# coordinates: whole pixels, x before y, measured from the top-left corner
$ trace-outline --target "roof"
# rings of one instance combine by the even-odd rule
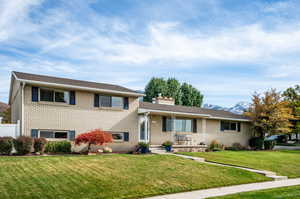
[[[170,112],[182,113],[194,115],[201,115],[209,117],[207,118],[218,119],[239,120],[244,121],[249,121],[249,118],[243,115],[235,114],[227,111],[208,109],[188,106],[172,105],[157,104],[146,102],[140,102],[140,106],[138,106],[142,109],[151,110],[155,111],[155,110],[159,111]]]
[[[19,80],[31,83],[45,83],[58,85],[63,86],[70,86],[76,88],[76,87],[82,89],[86,88],[95,89],[106,91],[111,91],[118,92],[124,94],[129,94],[139,96],[140,96],[144,95],[140,93],[130,89],[117,85],[102,83],[92,82],[88,81],[76,80],[72,79],[64,78],[49,76],[33,74],[26,73],[20,72],[16,72],[14,71],[13,73],[16,77]]]

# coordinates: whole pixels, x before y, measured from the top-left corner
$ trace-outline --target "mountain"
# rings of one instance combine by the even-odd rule
[[[243,112],[249,108],[250,104],[251,103],[245,102],[240,102],[235,105],[236,106],[231,107],[227,108],[229,107],[223,107],[218,105],[206,104],[203,105],[203,108],[211,109],[216,110],[220,110],[229,111],[233,113],[239,114],[243,114]]]

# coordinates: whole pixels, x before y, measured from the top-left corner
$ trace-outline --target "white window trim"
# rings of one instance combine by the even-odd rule
[[[38,133],[38,137],[41,138],[40,136],[40,132],[43,131],[53,132],[54,134],[57,132],[63,132],[67,133],[67,138],[55,138],[55,134],[54,137],[52,138],[46,138],[44,139],[53,140],[68,140],[69,138],[69,131],[63,130],[53,130],[41,129],[43,130],[39,130]]]
[[[54,103],[69,104],[70,103],[68,98],[67,102],[56,102],[55,99],[55,92],[61,92],[65,93],[66,92],[70,92],[66,90],[54,89],[42,87],[40,88],[39,86],[38,91],[38,96],[39,102],[43,102]],[[41,98],[41,94],[40,96],[41,90],[41,89],[45,90],[49,90],[54,92],[53,95],[53,101],[42,101]],[[69,97],[70,99],[70,95],[69,93]]]
[[[225,130],[225,129],[222,131],[220,132],[224,132],[227,133],[228,131],[228,133],[232,132],[236,132],[239,133],[242,131],[240,129],[240,132],[238,130],[238,123],[239,123],[241,122],[235,121],[227,121],[221,120],[220,123],[220,128],[222,124],[222,122],[228,122],[230,127],[230,130]],[[231,123],[235,123],[236,125],[236,130],[231,130]],[[241,124],[239,125],[243,126]]]

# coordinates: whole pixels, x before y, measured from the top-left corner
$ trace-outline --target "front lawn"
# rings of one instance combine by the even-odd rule
[[[244,193],[235,194],[226,196],[210,198],[211,199],[299,199],[300,197],[300,186],[290,186],[292,187],[277,188],[273,189],[269,189],[261,191],[246,192]]]
[[[205,158],[208,161],[222,163],[239,166],[263,170],[267,170],[275,172],[279,175],[287,176],[291,178],[300,177],[300,151],[221,151],[221,152],[187,153],[180,153],[182,154]]]
[[[263,176],[249,172],[237,169],[204,164],[174,156],[162,155],[116,155],[78,156],[24,157],[0,157],[0,199],[29,199],[33,198],[54,199],[99,198],[103,199],[108,198],[139,198],[147,196],[209,188],[230,185],[270,180]]]

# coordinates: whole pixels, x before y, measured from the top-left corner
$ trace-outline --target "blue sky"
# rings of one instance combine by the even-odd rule
[[[53,0],[0,0],[0,101],[7,102],[8,95],[10,74],[12,70],[72,78],[84,80],[119,84],[134,89],[142,89],[151,77],[174,77],[181,81],[185,81],[195,86],[204,94],[206,103],[231,106],[240,101],[250,101],[252,95],[255,91],[260,92],[270,88],[281,90],[300,83],[300,2],[296,0],[253,0],[249,1],[241,0],[87,0],[58,1]]]

